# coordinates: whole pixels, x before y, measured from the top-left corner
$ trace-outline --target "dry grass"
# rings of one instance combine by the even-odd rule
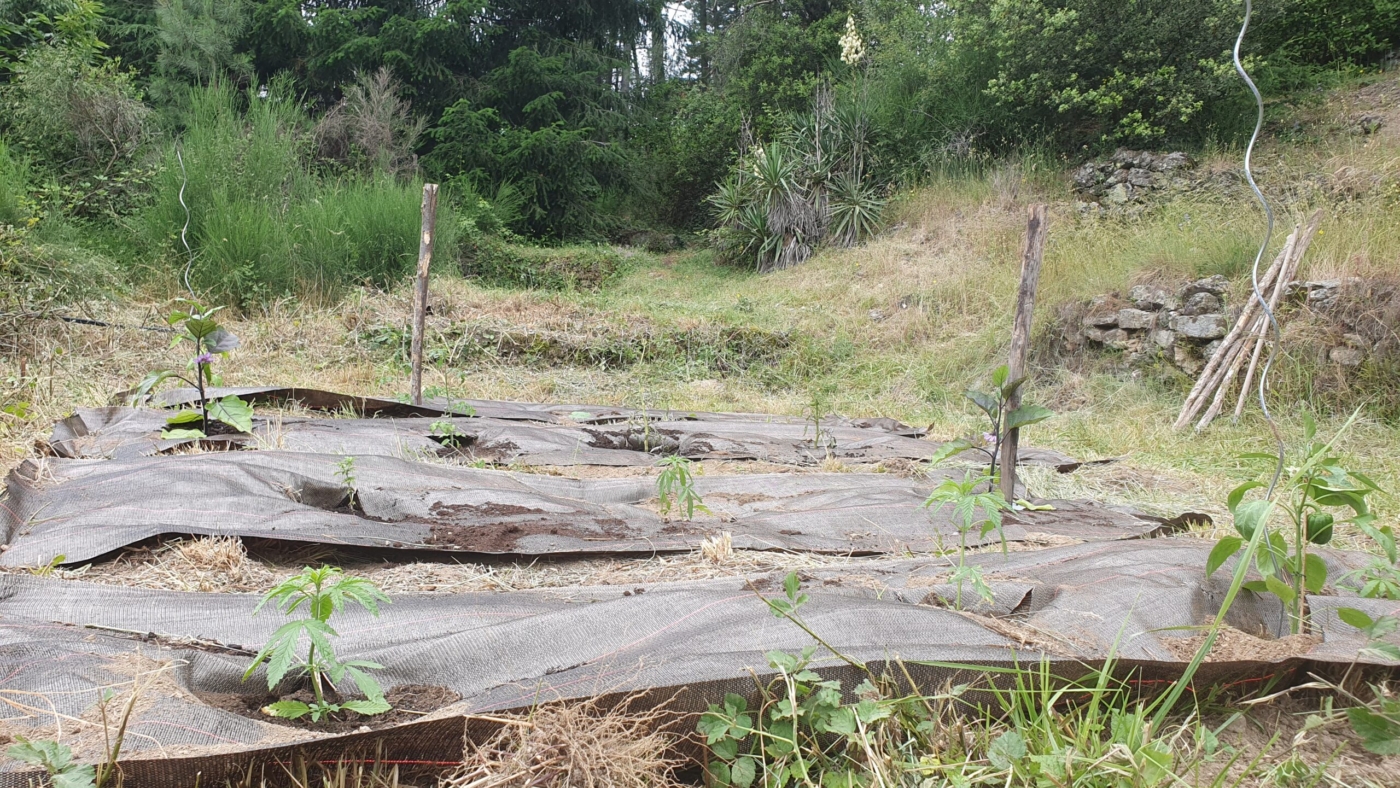
[[[680,785],[672,775],[684,763],[674,752],[676,736],[663,730],[670,716],[664,711],[627,712],[625,704],[605,710],[590,703],[541,706],[518,718],[518,724],[507,724],[495,738],[469,753],[462,770],[441,782],[442,788],[666,788]]]
[[[173,541],[154,548],[126,549],[113,561],[53,571],[55,577],[131,587],[179,591],[212,592],[241,592],[266,590],[285,576],[294,575],[294,570],[286,569],[279,571],[249,557],[241,540],[235,537],[200,537]]]

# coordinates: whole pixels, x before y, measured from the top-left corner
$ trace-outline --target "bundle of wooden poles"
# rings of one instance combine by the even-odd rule
[[[1250,299],[1231,330],[1211,357],[1184,404],[1174,427],[1179,430],[1199,415],[1195,430],[1202,430],[1218,416],[1233,387],[1233,382],[1248,361],[1248,365],[1234,409],[1235,419],[1240,416],[1250,396],[1251,388],[1272,329],[1258,294],[1251,293]],[[1267,302],[1270,312],[1275,313],[1287,287],[1293,280],[1300,263],[1320,225],[1322,213],[1318,210],[1309,219],[1306,226],[1294,230],[1269,268],[1259,279],[1258,290]]]

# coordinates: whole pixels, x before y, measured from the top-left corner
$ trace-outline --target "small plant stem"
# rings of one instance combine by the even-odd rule
[[[308,667],[311,674],[314,697],[317,706],[324,706],[323,692],[321,680],[321,672],[317,666],[315,660],[316,646],[312,644],[309,651],[308,658]]]
[[[199,398],[203,430],[207,436],[210,429],[208,412],[206,391],[204,383],[205,375],[204,371],[205,363],[201,361],[196,360],[196,382]],[[196,346],[196,351],[200,349],[197,341]]]
[[[1302,486],[1302,496],[1293,517],[1295,525],[1295,552],[1292,582],[1295,595],[1290,608],[1290,634],[1303,634],[1304,600],[1306,569],[1306,554],[1308,539],[1306,524],[1308,515],[1308,486],[1305,482]]]
[[[962,591],[964,580],[962,571],[965,567],[966,545],[966,540],[967,528],[959,529],[960,543],[959,547],[958,580],[955,596],[955,606],[960,612],[962,609]]]

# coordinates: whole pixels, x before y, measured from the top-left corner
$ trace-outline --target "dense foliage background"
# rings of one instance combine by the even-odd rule
[[[94,265],[123,273],[114,282],[172,279],[192,253],[197,288],[245,306],[285,295],[332,297],[346,283],[388,283],[409,269],[420,180],[442,181],[448,193],[443,250],[468,260],[486,237],[546,243],[626,240],[646,231],[685,232],[721,225],[716,243],[765,264],[826,238],[857,241],[883,195],[951,168],[977,167],[1016,151],[1069,162],[1115,146],[1192,147],[1237,142],[1250,115],[1228,59],[1243,9],[1232,0],[770,0],[766,2],[586,0],[0,0],[0,253],[7,281],[63,290],[65,278],[90,284]],[[1400,45],[1400,0],[1280,0],[1261,7],[1245,51],[1265,88],[1299,87],[1331,71],[1374,65]]]

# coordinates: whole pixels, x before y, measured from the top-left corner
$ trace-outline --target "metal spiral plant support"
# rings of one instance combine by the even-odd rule
[[[187,252],[187,262],[183,274],[183,282],[190,295],[191,300],[195,300],[195,294],[190,283],[190,274],[195,257],[187,239],[187,234],[191,219],[191,214],[189,208],[184,199],[184,195],[188,182],[188,178],[179,143],[177,139],[174,148],[182,175],[182,184],[178,193],[178,200],[185,213],[185,221],[180,233],[180,239]]]
[[[1252,0],[1244,0],[1244,20],[1233,49],[1233,62],[1236,71],[1248,87],[1255,100],[1257,108],[1256,123],[1244,156],[1244,171],[1247,182],[1263,209],[1267,220],[1266,232],[1255,258],[1251,271],[1253,296],[1258,301],[1269,322],[1273,337],[1259,380],[1258,399],[1264,415],[1277,443],[1277,464],[1265,498],[1271,497],[1283,473],[1285,444],[1278,426],[1268,407],[1266,395],[1267,381],[1281,337],[1281,330],[1276,317],[1262,291],[1259,282],[1260,267],[1272,237],[1275,221],[1273,210],[1254,179],[1252,171],[1252,154],[1262,130],[1264,118],[1264,105],[1261,93],[1243,65],[1241,50],[1252,16]]]

